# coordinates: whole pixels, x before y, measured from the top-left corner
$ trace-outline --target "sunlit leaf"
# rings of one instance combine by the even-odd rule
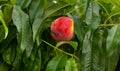
[[[4,28],[5,34],[4,38],[6,38],[8,34],[8,28],[4,19],[4,18],[2,10],[0,10],[0,21],[1,21]]]
[[[2,60],[0,60],[0,71],[8,71],[9,69],[9,65],[7,64]]]
[[[10,0],[12,4],[15,4],[16,2],[16,0]]]
[[[120,3],[119,5],[120,0],[110,0],[110,2],[114,5],[118,7],[120,7]]]
[[[7,24],[11,21],[12,17],[11,19],[12,15],[12,10],[13,6],[11,5],[6,5],[4,8],[3,12],[4,16],[4,18]],[[8,14],[8,12],[9,12],[9,13]]]
[[[47,66],[46,71],[63,71],[63,69],[66,63],[67,59],[67,57],[65,56],[57,56],[55,57],[49,62]]]
[[[77,64],[73,58],[69,58],[71,59],[68,59],[66,64],[65,67],[65,71],[78,71]]]

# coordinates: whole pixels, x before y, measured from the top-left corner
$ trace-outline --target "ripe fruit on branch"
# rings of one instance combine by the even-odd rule
[[[74,34],[74,21],[70,18],[65,16],[61,16],[63,17],[60,17],[56,19],[52,22],[51,29],[51,33],[53,38],[57,41],[67,41],[71,40]]]

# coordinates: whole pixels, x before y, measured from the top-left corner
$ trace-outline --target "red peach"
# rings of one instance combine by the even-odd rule
[[[72,39],[74,32],[74,23],[72,19],[68,17],[64,16],[60,17],[53,21],[51,27],[51,33],[53,38],[57,41],[68,41]]]

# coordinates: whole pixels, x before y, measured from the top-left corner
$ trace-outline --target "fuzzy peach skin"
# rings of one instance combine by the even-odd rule
[[[71,40],[74,34],[74,21],[70,18],[65,16],[61,16],[63,17],[60,17],[53,21],[50,29],[51,29],[51,33],[53,38],[57,41],[67,41]]]

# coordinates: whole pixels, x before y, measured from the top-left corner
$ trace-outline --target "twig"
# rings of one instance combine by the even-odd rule
[[[78,60],[80,60],[78,57],[73,54],[68,53],[58,48],[57,48],[49,43],[43,40],[42,41],[56,50],[57,50],[64,53],[65,54],[75,58]]]

